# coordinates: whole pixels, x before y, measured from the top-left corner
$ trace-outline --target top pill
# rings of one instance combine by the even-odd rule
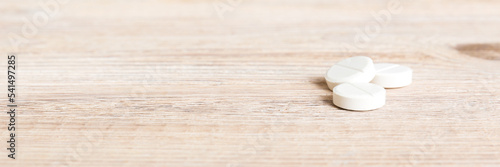
[[[374,66],[372,59],[368,57],[364,56],[357,56],[348,58],[341,61],[334,65],[329,69],[325,75],[325,79],[328,85],[329,89],[333,90],[333,88],[339,84],[347,82],[354,83],[367,83],[371,81],[374,77],[376,72]]]

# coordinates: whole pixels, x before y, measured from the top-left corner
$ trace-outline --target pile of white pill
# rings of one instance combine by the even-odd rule
[[[412,69],[408,67],[396,64],[384,63],[378,63],[374,64],[371,58],[363,56],[356,56],[341,61],[331,67],[325,75],[325,79],[330,90],[333,90],[333,103],[337,106],[344,109],[360,111],[377,109],[385,105],[386,97],[386,90],[383,88],[397,88],[406,86],[411,84],[412,80]]]

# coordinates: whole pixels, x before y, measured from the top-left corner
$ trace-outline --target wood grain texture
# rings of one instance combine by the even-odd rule
[[[0,60],[5,68],[8,53],[16,53],[18,57],[18,71],[17,160],[7,159],[7,143],[0,145],[0,166],[106,166],[331,166],[500,166],[500,24],[500,2],[491,0],[464,1],[440,0],[401,1],[402,10],[392,15],[381,27],[373,15],[388,10],[389,1],[259,0],[251,1],[243,0],[219,17],[213,1],[185,0],[167,1],[71,0],[34,33],[16,49],[10,41],[11,33],[22,35],[24,17],[30,20],[44,9],[39,4],[47,1],[28,0],[23,2],[5,1],[0,4],[1,48],[5,57]],[[399,63],[414,68],[414,83],[408,87],[387,90],[387,103],[382,109],[366,112],[351,112],[337,108],[332,103],[332,92],[328,90],[322,75],[338,60],[357,55],[367,55],[377,62]],[[8,114],[1,114],[1,141],[7,141]],[[360,42],[357,36],[367,26],[376,33],[365,42]],[[6,71],[0,72],[2,80],[0,94],[7,94]],[[7,104],[6,97],[2,97],[2,104]]]

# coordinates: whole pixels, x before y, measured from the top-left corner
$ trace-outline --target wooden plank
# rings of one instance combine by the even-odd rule
[[[34,26],[37,31],[27,30],[23,17],[33,23],[33,17],[45,13],[40,1],[28,0],[22,3],[2,2],[0,21],[2,42],[0,46],[5,56],[0,61],[6,67],[8,52],[18,55],[16,135],[16,161],[8,158],[7,142],[3,146],[1,166],[275,166],[433,166],[437,165],[460,166],[498,166],[500,162],[500,91],[500,2],[494,1],[354,1],[289,0],[263,1],[243,1],[218,10],[227,1],[120,1],[116,0],[74,1],[59,5],[54,15]],[[387,90],[387,103],[382,109],[366,112],[351,112],[337,108],[332,103],[332,94],[326,86],[323,75],[329,67],[339,60],[355,55],[367,55],[375,61],[403,64],[414,68],[414,83],[408,87]],[[0,132],[2,141],[9,141],[7,127],[9,114],[0,114],[3,126]],[[20,45],[11,42],[12,33],[19,35]],[[391,2],[401,7],[391,13]],[[7,95],[5,81],[0,92]],[[1,72],[0,78],[7,78],[6,72]],[[0,101],[7,105],[6,96]]]

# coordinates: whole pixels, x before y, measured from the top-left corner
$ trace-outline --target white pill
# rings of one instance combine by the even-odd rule
[[[383,63],[377,63],[373,66],[375,66],[376,72],[375,76],[371,82],[372,83],[379,85],[385,88],[397,88],[406,86],[411,84],[412,82],[412,69],[406,66],[398,65],[399,64]]]
[[[357,83],[370,82],[374,78],[375,74],[375,70],[373,62],[371,58],[363,56],[355,56],[341,61],[334,65],[329,69],[325,75],[325,79],[329,88],[329,89],[333,90],[332,89],[339,84],[347,82]]]
[[[337,106],[344,109],[360,111],[373,110],[381,107],[385,105],[386,97],[386,90],[382,87],[378,85],[370,83],[344,83],[337,86],[333,89],[333,103]]]

